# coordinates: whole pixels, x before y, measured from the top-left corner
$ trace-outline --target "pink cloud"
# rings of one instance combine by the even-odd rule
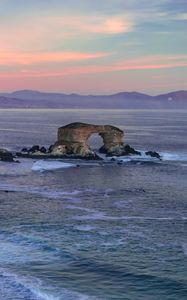
[[[52,27],[58,27],[62,32],[67,31],[69,35],[86,34],[106,34],[113,35],[131,31],[133,27],[133,22],[130,16],[126,14],[127,15],[115,15],[111,16],[103,15],[93,15],[87,16],[83,15],[77,16],[57,16],[53,17],[49,16],[49,17],[43,20],[49,24],[53,24]]]
[[[87,54],[67,52],[65,53],[48,53],[45,55],[41,56],[41,54],[31,54],[22,57],[20,54],[12,58],[14,62],[21,64],[20,70],[16,71],[13,69],[10,71],[6,71],[0,72],[0,76],[1,80],[6,79],[11,81],[11,78],[17,79],[21,78],[25,81],[27,79],[33,80],[35,78],[42,82],[42,80],[51,80],[59,78],[68,78],[71,82],[71,78],[78,80],[79,76],[83,76],[86,80],[86,75],[91,74],[99,76],[99,74],[105,74],[101,76],[104,78],[110,74],[113,74],[119,72],[123,72],[123,76],[128,73],[128,71],[146,70],[148,71],[159,70],[183,67],[187,67],[187,55],[178,56],[153,56],[143,57],[115,62],[115,63],[106,65],[106,63],[90,65],[75,65],[76,61],[93,59],[107,55],[107,53],[97,53]],[[75,61],[74,65],[65,65],[47,64],[49,63],[60,62],[64,61]],[[7,54],[6,60],[10,62],[12,56]],[[43,62],[43,66],[38,69],[37,64],[39,62]],[[119,75],[113,75],[117,77]],[[33,62],[35,65],[33,66]],[[0,62],[1,65],[1,59]]]
[[[116,16],[112,17],[100,16],[102,17],[97,17],[89,19],[90,18],[81,18],[75,22],[75,28],[78,24],[80,31],[94,33],[103,34],[107,34],[111,35],[118,34],[130,31],[132,30],[132,23],[127,16]]]
[[[66,15],[60,14],[56,16],[52,15],[44,16],[31,15],[27,17],[23,16],[19,19],[11,22],[2,22],[0,27],[1,45],[5,51],[18,50],[24,51],[28,49],[31,50],[47,49],[50,47],[58,47],[62,45],[62,41],[66,41],[76,39],[79,37],[84,38],[90,38],[96,35],[114,35],[126,32],[132,31],[133,23],[129,15],[116,15],[112,16],[102,15]]]
[[[70,66],[62,67],[62,70],[58,71],[59,70],[38,70],[22,69],[20,72],[0,73],[0,76],[33,77],[56,77],[67,76],[77,74],[75,75],[84,74],[109,73],[121,71],[140,70],[148,70],[165,69],[181,67],[187,67],[187,61],[178,61],[164,62],[166,63],[161,62],[153,63],[149,62],[149,57],[146,62],[145,58],[138,60],[137,59],[133,60],[129,60],[120,62],[110,65],[102,65],[74,66]],[[87,56],[82,59],[82,55],[75,56],[67,55],[67,57],[61,59],[67,59],[67,60],[71,59],[76,60],[84,59],[88,59]],[[59,61],[55,59],[52,55],[51,61]],[[37,60],[32,58],[29,63]],[[46,59],[50,59],[47,55]],[[94,58],[97,56],[91,56]],[[45,61],[45,57],[42,59]],[[62,58],[60,56],[58,59]]]
[[[0,52],[0,65],[5,65],[3,66],[10,65],[28,65],[40,63],[53,63],[60,62],[58,63],[76,61],[80,61],[99,58],[104,57],[110,55],[109,53],[102,52],[92,53],[70,52],[60,52],[38,53],[16,52]]]

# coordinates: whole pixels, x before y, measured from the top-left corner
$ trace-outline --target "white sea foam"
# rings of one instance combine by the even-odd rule
[[[114,156],[113,158],[118,162],[126,163],[129,162],[138,162],[136,163],[141,162],[139,163],[144,162],[153,162],[160,163],[160,160],[157,158],[156,158],[149,156],[145,155],[145,153],[143,152],[141,152],[141,156],[139,155],[132,155],[116,157]]]
[[[186,154],[184,153],[175,153],[161,152],[160,154],[163,160],[166,161],[187,161],[187,152]]]
[[[38,171],[42,172],[45,171],[49,171],[59,169],[64,169],[69,168],[76,167],[76,164],[62,162],[60,161],[41,160],[40,160],[36,162],[35,162],[32,167],[31,169],[34,171]]]
[[[145,152],[141,151],[141,156],[139,155],[132,155],[116,157],[115,156],[113,157],[116,161],[124,163],[131,162],[135,162],[139,163],[144,162],[149,162],[160,163],[163,161],[177,161],[186,162],[187,160],[187,153],[177,153],[163,152],[159,152],[159,153],[161,157],[162,161],[161,161],[157,158],[146,155]],[[105,159],[109,160],[112,158],[107,158]]]

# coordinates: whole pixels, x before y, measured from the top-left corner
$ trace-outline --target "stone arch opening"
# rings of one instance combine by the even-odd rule
[[[86,142],[86,144],[92,149],[90,150],[97,151],[104,145],[104,143],[103,139],[100,134],[101,133],[92,133],[85,142]]]

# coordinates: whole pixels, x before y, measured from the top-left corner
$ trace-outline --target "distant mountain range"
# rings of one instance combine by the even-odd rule
[[[137,92],[122,92],[111,95],[86,95],[57,93],[51,93],[28,90],[22,90],[11,93],[0,93],[0,108],[68,108],[73,109],[77,108],[84,109],[187,109],[187,91],[177,91],[159,95],[153,96]]]

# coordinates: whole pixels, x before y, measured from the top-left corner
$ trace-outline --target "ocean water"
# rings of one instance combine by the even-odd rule
[[[23,147],[38,144],[47,146],[55,142],[58,127],[74,121],[79,121],[100,124],[110,124],[118,126],[124,130],[126,142],[140,151],[155,150],[161,153],[163,160],[147,159],[144,154],[142,158],[120,157],[121,165],[116,162],[79,162],[79,168],[76,161],[56,160],[52,161],[24,159],[18,164],[0,162],[0,300],[100,300],[119,299],[128,300],[187,300],[187,294],[187,134],[187,111],[139,111],[115,110],[111,111],[67,110],[0,110],[0,147],[17,151]],[[88,142],[94,148],[99,147],[103,141],[95,134]]]

